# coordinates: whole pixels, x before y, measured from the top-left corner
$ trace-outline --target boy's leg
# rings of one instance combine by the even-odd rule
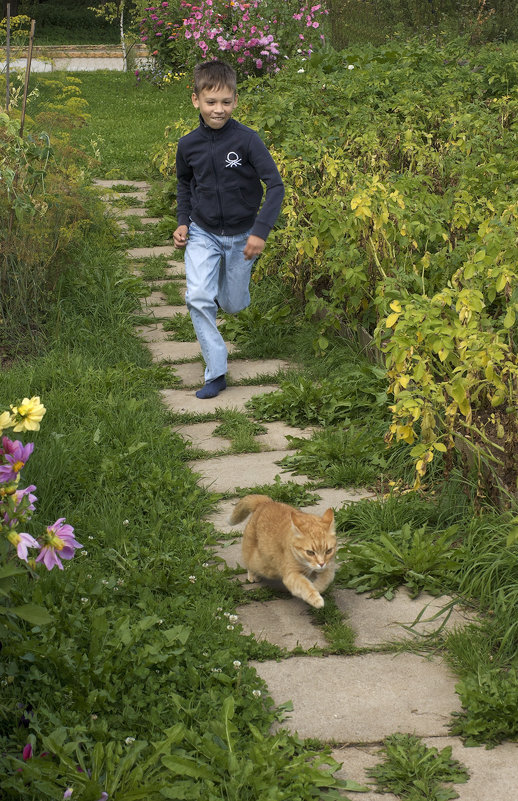
[[[220,266],[223,255],[220,238],[206,232],[192,222],[189,228],[189,237],[185,254],[185,262],[187,286],[186,302],[206,365],[205,378],[206,383],[224,376],[227,369],[227,349],[216,325],[217,306],[215,300],[218,293]]]
[[[250,297],[249,286],[252,267],[255,259],[245,261],[244,250],[250,232],[234,236],[221,238],[224,248],[224,254],[219,274],[217,301],[221,308],[228,313],[236,313],[247,307],[250,303]]]

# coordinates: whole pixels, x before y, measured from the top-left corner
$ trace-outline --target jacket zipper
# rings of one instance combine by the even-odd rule
[[[215,136],[216,135],[212,134],[211,139],[211,157],[214,175],[217,196],[220,216],[220,228],[221,230],[220,235],[222,236],[226,234],[223,228],[223,210],[220,191],[218,182],[217,177],[216,167],[214,154],[215,150]]]

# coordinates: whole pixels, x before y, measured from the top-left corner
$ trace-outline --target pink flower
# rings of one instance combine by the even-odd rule
[[[312,27],[314,28],[318,28],[319,27],[319,23],[315,21],[312,23]]]
[[[40,548],[40,543],[27,533],[18,533],[12,528],[6,538],[16,547],[18,557],[27,562],[28,552],[28,548]]]
[[[34,447],[34,443],[29,443],[25,446],[18,440],[11,441],[6,437],[2,437],[3,453],[3,457],[5,464],[0,466],[0,482],[5,482],[16,481],[18,475],[25,465],[33,451]]]
[[[263,65],[263,63],[261,59],[256,59],[255,63],[257,68],[257,69],[261,69]]]
[[[33,749],[32,751],[32,746],[30,743],[26,744],[23,750],[22,755],[23,760],[26,761],[32,757]]]
[[[84,547],[74,539],[73,533],[74,529],[69,525],[64,525],[65,518],[59,518],[53,525],[46,528],[46,532],[44,536],[44,544],[35,562],[43,562],[49,571],[55,566],[62,570],[63,566],[60,559],[68,560],[73,558],[75,550]]]

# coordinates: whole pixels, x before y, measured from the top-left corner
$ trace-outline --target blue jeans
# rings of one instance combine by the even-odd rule
[[[189,226],[189,236],[185,253],[186,279],[187,283],[186,302],[206,366],[205,373],[205,381],[211,381],[227,372],[227,348],[216,324],[216,319],[218,304],[224,312],[235,313],[247,307],[250,302],[249,286],[251,271],[254,260],[245,260],[243,252],[250,232],[231,236],[220,236],[205,231],[192,221]]]

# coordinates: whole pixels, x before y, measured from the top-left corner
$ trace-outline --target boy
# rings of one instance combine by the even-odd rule
[[[177,227],[173,236],[176,247],[186,247],[185,260],[187,284],[186,301],[206,365],[204,386],[195,393],[199,399],[213,398],[226,388],[227,349],[216,325],[217,308],[234,314],[250,304],[249,285],[252,265],[264,248],[266,239],[278,216],[284,194],[283,183],[273,159],[257,133],[233,119],[232,114],[237,105],[236,73],[231,66],[217,60],[196,65],[194,72],[193,106],[200,111],[200,126],[179,140],[177,152]],[[266,199],[260,210],[262,195],[261,180],[266,184]]]

